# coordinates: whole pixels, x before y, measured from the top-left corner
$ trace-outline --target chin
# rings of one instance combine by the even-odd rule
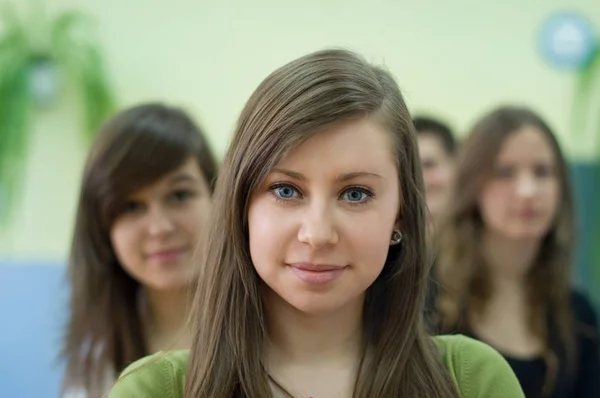
[[[337,303],[324,299],[323,297],[291,298],[281,297],[290,307],[303,314],[311,316],[316,316],[329,314],[338,310],[341,305],[337,305]]]
[[[535,240],[542,239],[547,233],[547,228],[527,227],[529,228],[516,228],[511,231],[507,235],[513,239],[526,240]]]
[[[176,277],[172,276],[165,276],[165,277],[158,279],[148,281],[144,285],[156,291],[174,291],[186,289],[189,285],[190,281],[186,276],[180,276]]]

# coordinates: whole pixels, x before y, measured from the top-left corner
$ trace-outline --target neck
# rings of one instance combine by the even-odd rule
[[[326,313],[314,315],[305,314],[292,307],[273,292],[269,290],[265,302],[269,340],[268,359],[271,366],[277,366],[293,363],[297,364],[324,363],[334,361],[358,361],[362,353],[362,313],[363,299],[358,300],[333,313]]]
[[[516,239],[507,237],[491,231],[486,231],[483,236],[483,254],[491,276],[492,286],[495,293],[507,293],[512,294],[516,290],[525,290],[528,273],[535,260],[539,250],[540,242],[538,239]]]
[[[176,348],[181,345],[185,346],[187,340],[185,330],[188,312],[188,289],[174,290],[156,290],[144,288],[145,300],[145,308],[146,312],[145,321],[145,326],[150,346],[158,346],[154,349],[163,349],[163,345],[174,344]]]

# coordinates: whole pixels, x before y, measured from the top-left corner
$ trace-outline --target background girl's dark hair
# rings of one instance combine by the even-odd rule
[[[413,119],[413,123],[418,134],[427,134],[431,135],[437,139],[444,149],[446,154],[451,158],[455,155],[457,144],[455,136],[453,132],[447,124],[440,120],[432,117],[424,116],[415,116]]]
[[[212,194],[217,172],[217,165],[205,137],[188,115],[181,110],[160,104],[144,104],[123,111],[105,124],[98,133],[88,157],[83,176],[69,261],[68,274],[71,289],[70,312],[62,354],[66,361],[66,374],[62,389],[85,388],[91,396],[99,396],[110,381],[132,362],[148,354],[138,306],[139,283],[125,272],[117,259],[110,240],[110,227],[125,207],[128,196],[175,170],[191,158],[195,158]]]

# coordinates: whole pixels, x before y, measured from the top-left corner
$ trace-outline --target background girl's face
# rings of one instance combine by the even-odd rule
[[[491,177],[485,185],[479,197],[479,208],[485,227],[507,237],[519,239],[542,238],[548,231],[554,221],[560,203],[560,179],[556,156],[548,140],[538,128],[531,126],[526,126],[509,135],[499,153]]]
[[[249,209],[249,238],[251,256],[255,269],[266,284],[275,299],[280,299],[298,310],[308,313],[321,313],[331,311],[361,299],[365,292],[382,271],[388,252],[392,232],[398,225],[400,198],[397,168],[388,132],[372,121],[361,119],[333,125],[312,137],[279,162],[253,194]]]
[[[421,132],[418,137],[419,149],[419,154],[421,161],[427,206],[431,216],[435,219],[441,216],[447,211],[452,195],[452,188],[454,173],[454,160],[444,147],[439,137],[427,132]]]
[[[181,289],[187,285],[190,274],[192,254],[199,238],[200,231],[210,206],[210,195],[208,186],[199,169],[197,162],[194,158],[190,158],[181,167],[158,180],[154,183],[130,196],[125,209],[112,225],[110,236],[113,247],[118,258],[125,271],[147,288],[159,290]]]

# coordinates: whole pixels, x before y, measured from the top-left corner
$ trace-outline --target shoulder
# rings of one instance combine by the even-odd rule
[[[183,396],[189,353],[186,349],[181,351],[166,352],[160,352],[141,359],[133,363],[124,370],[113,387],[110,394],[110,398],[131,398],[136,397],[159,398],[174,398],[183,397]]]
[[[455,381],[462,397],[467,398],[475,397],[498,398],[508,397],[519,398],[524,396],[518,380],[506,360],[490,346],[481,342],[462,335],[434,336],[435,342],[442,355],[443,361],[451,376]]]
[[[85,398],[95,396],[107,396],[106,394],[110,391],[115,381],[115,376],[112,367],[109,367],[103,370],[104,376],[101,385],[99,385],[97,390],[93,390],[91,391],[80,384],[65,383],[63,392],[60,398]]]

